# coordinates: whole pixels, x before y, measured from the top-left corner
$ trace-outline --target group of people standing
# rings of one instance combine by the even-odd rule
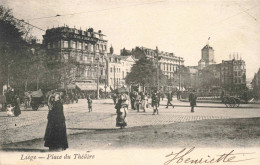
[[[19,95],[15,94],[14,90],[9,88],[5,93],[6,99],[5,107],[6,105],[7,115],[10,116],[14,116],[16,117],[20,115],[21,114],[20,103],[21,105],[20,100]]]
[[[142,92],[141,92],[134,91],[130,93],[131,109],[136,110],[138,111],[136,112],[139,112],[141,108],[142,108],[145,113],[147,106],[148,108],[148,98],[146,93]]]
[[[63,150],[67,149],[68,145],[66,129],[65,118],[63,110],[63,104],[60,97],[60,93],[55,93],[49,96],[48,102],[48,106],[49,110],[47,120],[48,118],[44,139],[45,141],[44,146],[49,148],[50,151]],[[116,95],[115,107],[117,116],[116,121],[116,126],[122,128],[127,127],[127,117],[129,104],[129,100],[130,100],[132,109],[136,108],[139,112],[140,106],[139,108],[140,103],[144,108],[144,113],[147,104],[148,98],[143,92],[138,93],[134,92],[130,93],[130,98],[129,97],[127,92]],[[160,97],[159,92],[155,90],[152,94],[152,99],[153,115],[159,114],[159,109],[158,111]],[[196,97],[194,90],[189,96],[190,106],[191,104],[191,112],[194,112],[194,107],[196,104]],[[171,106],[174,108],[174,105],[171,103],[172,99],[172,94],[170,91],[167,95],[167,99],[168,99],[166,107]],[[89,112],[93,111],[92,110],[92,100],[88,95],[88,104]]]

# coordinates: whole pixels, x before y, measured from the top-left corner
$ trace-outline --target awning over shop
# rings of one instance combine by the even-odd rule
[[[81,90],[85,91],[89,91],[92,90],[90,91],[97,90],[97,86],[96,83],[75,83],[77,87]]]
[[[69,84],[68,86],[67,84],[67,89],[75,89],[76,87],[76,85],[74,84]]]

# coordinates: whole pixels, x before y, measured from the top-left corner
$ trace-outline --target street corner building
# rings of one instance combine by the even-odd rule
[[[59,27],[46,30],[46,32],[43,36],[43,44],[46,50],[46,55],[50,65],[56,66],[60,64],[61,66],[56,74],[51,76],[60,76],[63,80],[63,84],[58,84],[63,88],[73,88],[76,86],[82,90],[93,91],[97,90],[97,79],[100,83],[100,88],[104,87],[107,78],[106,75],[107,63],[106,59],[107,45],[107,40],[104,39],[105,35],[101,31],[95,32],[93,28],[89,28],[84,31],[84,30],[69,27],[64,25],[63,27]]]

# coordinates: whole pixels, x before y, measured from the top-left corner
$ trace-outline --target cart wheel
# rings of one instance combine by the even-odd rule
[[[240,100],[238,99],[236,99],[236,106],[234,107],[239,107],[240,105]]]
[[[230,98],[230,107],[234,108],[236,104],[236,100],[234,98]]]
[[[37,111],[39,107],[39,105],[33,105],[32,107],[33,111]]]
[[[223,101],[226,107],[228,108],[229,106],[229,99],[225,97],[224,99],[223,97]]]

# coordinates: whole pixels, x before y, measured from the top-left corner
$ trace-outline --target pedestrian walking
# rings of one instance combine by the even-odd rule
[[[92,112],[92,100],[90,96],[89,95],[87,99],[88,102],[88,106],[89,112]]]
[[[16,116],[16,117],[20,115],[21,114],[20,105],[20,100],[18,96],[16,94],[15,97],[14,102],[15,100],[14,105],[14,116]]]
[[[117,97],[116,93],[113,93],[112,96],[113,102],[115,106],[117,102]]]
[[[163,102],[163,100],[165,95],[162,91],[161,96]]]
[[[171,103],[172,99],[172,92],[168,92],[167,97],[167,103],[166,108],[168,108],[168,106],[172,106],[174,109],[174,105]]]
[[[146,109],[146,102],[147,98],[145,94],[142,92],[141,93],[141,104],[144,111],[145,113]]]
[[[154,116],[156,112],[158,116],[159,112],[158,111],[158,93],[156,90],[154,93],[153,91],[152,98],[152,104],[153,110],[153,114]]]
[[[180,92],[181,91],[177,90],[177,100],[180,100]]]
[[[225,92],[226,91],[222,90],[220,98],[221,98],[221,102],[224,103]]]
[[[140,109],[141,99],[141,95],[140,94],[142,93],[137,94],[139,93],[136,94],[135,102],[135,106],[137,110],[138,113]]]
[[[158,108],[160,105],[160,100],[161,96],[160,92],[157,92],[157,96],[158,98],[157,102],[158,106],[157,104]]]
[[[117,103],[115,107],[117,116],[116,121],[116,127],[125,128],[126,125],[127,127],[127,108],[128,104],[126,99],[125,101],[125,98],[121,95],[119,98]]]
[[[195,93],[195,90],[194,90],[190,93],[189,98],[189,100],[191,108],[191,112],[194,112],[194,106],[196,106],[196,101],[197,97]]]
[[[54,100],[53,104],[54,105],[48,106],[52,108],[49,110],[48,117],[48,121],[45,133],[44,139],[45,141],[44,146],[49,148],[50,151],[63,150],[67,149],[68,147],[67,137],[66,130],[65,118],[63,110],[63,105],[61,101],[60,100],[60,96],[59,94],[55,94],[55,102]]]
[[[135,110],[135,104],[134,106],[135,102],[135,96],[133,91],[131,92],[130,93],[130,99],[131,105],[131,109]]]

